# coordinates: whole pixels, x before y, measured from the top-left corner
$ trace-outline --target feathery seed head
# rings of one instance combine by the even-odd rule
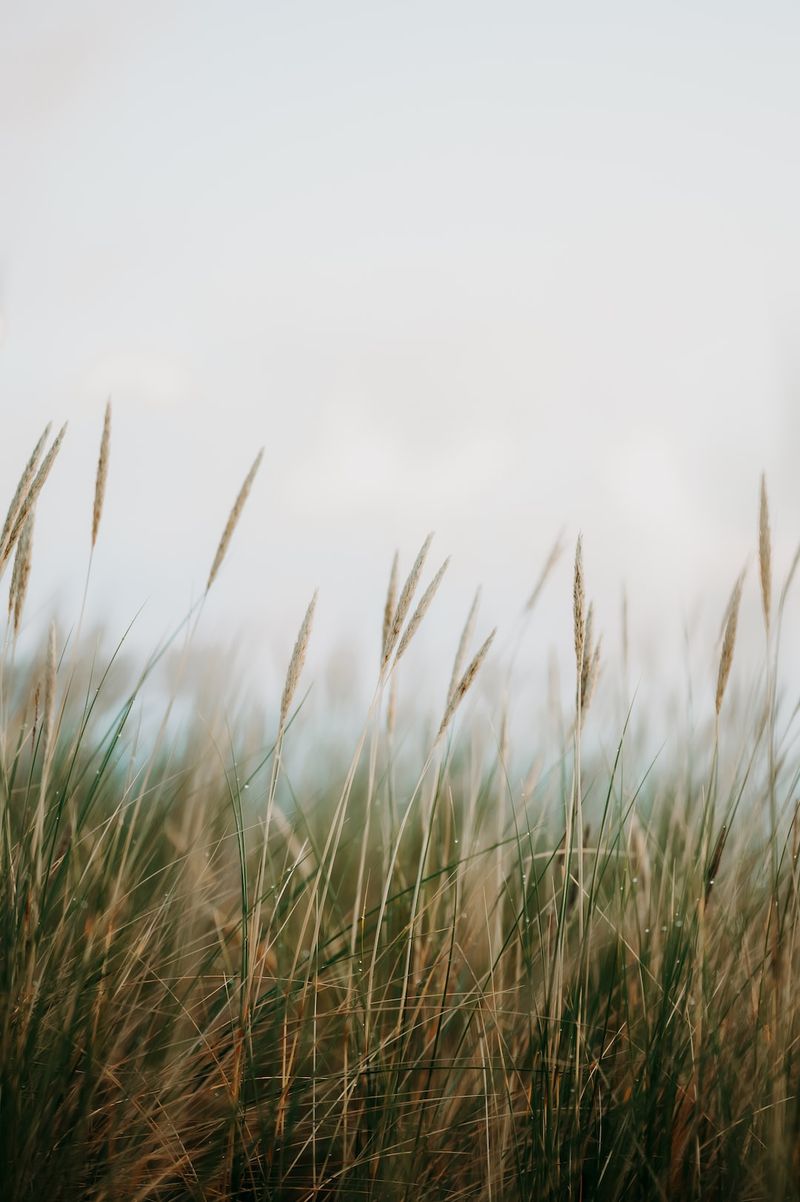
[[[403,634],[398,647],[394,662],[397,663],[408,646],[422,621],[432,601],[450,561],[448,557],[441,566],[421,598]]]
[[[462,673],[468,649],[474,633],[480,603],[481,587],[479,586],[476,590],[473,601],[465,622],[460,638],[453,665],[447,696],[449,702],[457,686]]]
[[[32,545],[35,514],[35,507],[30,512],[23,526],[16,550],[9,593],[9,614],[13,613],[13,627],[15,638],[18,632],[30,576],[32,557]]]
[[[261,448],[245,478],[229,515],[218,546],[210,571],[206,587],[207,593],[217,575],[227,551],[235,529],[240,517],[263,457],[263,448]]]
[[[0,537],[0,554],[4,547],[16,520],[20,506],[27,492],[34,475],[43,448],[49,435],[52,423],[48,423],[34,448],[21,476],[8,510]]]
[[[744,576],[742,572],[737,580],[729,600],[718,673],[715,703],[716,713],[720,713],[726,687],[731,667],[735,642],[739,607],[741,598]]]
[[[395,551],[392,562],[384,609],[382,636],[382,658],[386,651],[387,643],[391,629],[397,600],[397,591],[399,567],[399,552]]]
[[[447,703],[442,721],[436,739],[437,743],[444,733],[458,707],[472,684],[486,657],[496,634],[496,627],[486,639],[466,669]]]
[[[384,647],[382,666],[383,672],[395,646],[415,593],[433,537],[433,533],[429,533],[420,550],[402,589]]]
[[[318,594],[316,589],[307,608],[295,643],[287,672],[281,703],[279,723],[279,729],[283,731],[292,701],[305,661]]]
[[[91,541],[93,549],[95,547],[103,506],[107,481],[110,446],[111,418],[111,403],[110,398],[106,404],[97,470],[92,522],[92,534]]]
[[[576,546],[574,571],[573,596],[574,641],[577,669],[580,677],[583,665],[585,632],[584,615],[585,599],[582,548],[582,536],[579,535]]]

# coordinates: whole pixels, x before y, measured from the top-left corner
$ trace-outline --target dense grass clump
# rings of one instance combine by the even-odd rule
[[[766,491],[762,485],[759,531],[760,580],[767,648],[765,684],[752,731],[726,750],[726,706],[743,583],[738,580],[723,618],[717,684],[707,721],[684,749],[652,765],[640,763],[625,724],[607,757],[586,742],[602,654],[577,548],[571,601],[575,656],[575,705],[561,720],[562,743],[515,750],[482,708],[456,729],[491,647],[492,635],[476,637],[477,603],[470,612],[440,717],[413,771],[395,728],[395,668],[434,600],[446,564],[423,590],[429,539],[402,584],[392,569],[372,701],[348,764],[314,760],[314,775],[290,772],[299,692],[317,597],[311,601],[291,655],[273,734],[264,740],[199,722],[180,737],[141,717],[161,649],[134,679],[88,658],[52,628],[38,660],[16,659],[15,642],[30,565],[33,511],[61,437],[39,465],[44,438],[25,471],[0,540],[1,563],[16,557],[0,683],[0,1197],[7,1200],[372,1199],[376,1200],[800,1198],[800,1012],[795,985],[800,927],[798,766],[778,687],[781,622],[793,568],[774,606]],[[110,411],[106,414],[91,531],[97,542],[109,463]],[[256,461],[234,506],[208,578],[214,583],[260,460]],[[518,765],[535,753],[539,769],[519,781]],[[183,625],[196,623],[202,600]]]

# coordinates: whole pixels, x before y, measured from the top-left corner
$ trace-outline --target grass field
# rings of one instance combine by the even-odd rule
[[[757,516],[758,572],[737,581],[721,623],[716,691],[693,736],[653,764],[641,761],[622,724],[610,757],[589,739],[590,726],[610,719],[591,703],[598,674],[621,675],[621,665],[603,661],[577,546],[571,607],[575,647],[575,705],[555,723],[537,770],[519,774],[529,749],[510,747],[504,715],[473,707],[485,661],[501,654],[473,607],[463,633],[454,632],[452,680],[442,682],[441,715],[415,765],[395,721],[394,680],[442,577],[428,569],[428,540],[406,578],[393,569],[383,620],[376,614],[375,692],[354,747],[327,765],[296,718],[307,682],[303,672],[316,598],[303,620],[268,736],[196,723],[141,722],[142,697],[166,647],[134,673],[91,658],[78,632],[42,631],[38,658],[17,657],[15,631],[23,620],[36,502],[61,442],[38,445],[10,508],[0,547],[10,586],[0,692],[0,1192],[2,1200],[365,1199],[417,1202],[465,1199],[792,1199],[800,1197],[800,1009],[797,985],[800,925],[798,773],[794,717],[780,689],[780,633],[794,569],[774,588],[766,490]],[[757,588],[764,617],[764,670],[749,729],[732,732],[730,682],[741,588]],[[107,419],[86,540],[100,539],[111,436]],[[236,502],[209,572],[213,589],[260,462],[258,457]],[[182,646],[202,613],[203,599],[175,627]],[[288,768],[299,760],[314,762],[313,786]],[[530,604],[546,584],[552,554]]]

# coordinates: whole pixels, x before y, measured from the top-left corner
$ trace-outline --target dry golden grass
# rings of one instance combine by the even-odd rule
[[[148,712],[154,679],[81,654],[60,655],[56,625],[50,625],[43,661],[22,659],[23,642],[4,653],[0,678],[0,1198],[9,1202],[266,1202],[370,1199],[374,1202],[558,1202],[566,1197],[618,1202],[800,1200],[800,1008],[792,984],[800,968],[796,714],[777,688],[779,628],[794,564],[772,613],[772,550],[763,480],[758,528],[762,606],[768,628],[766,686],[750,709],[728,694],[745,576],[739,576],[725,611],[716,684],[710,671],[696,729],[653,761],[632,714],[620,733],[603,695],[615,661],[602,660],[595,605],[587,605],[580,538],[571,582],[563,579],[563,650],[575,654],[576,689],[566,706],[555,687],[547,722],[514,713],[512,694],[494,720],[478,678],[489,658],[503,668],[494,630],[473,655],[478,593],[458,640],[441,723],[383,730],[384,689],[412,670],[404,652],[442,588],[446,560],[415,604],[431,541],[426,539],[399,593],[396,556],[383,611],[375,694],[349,758],[293,720],[318,601],[313,593],[291,653],[282,692],[254,722],[250,700],[195,697],[197,718],[176,725],[173,744]],[[8,621],[20,624],[38,480],[58,449],[43,440],[22,475],[3,539],[16,548]],[[214,583],[261,458],[237,496],[209,576]],[[108,466],[108,421],[99,509],[93,515],[93,551]]]

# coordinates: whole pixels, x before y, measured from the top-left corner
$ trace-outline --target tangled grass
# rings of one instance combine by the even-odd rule
[[[623,728],[609,761],[583,747],[601,657],[578,544],[574,575],[575,704],[561,745],[545,746],[545,768],[520,784],[505,726],[475,717],[457,734],[458,712],[492,647],[492,633],[476,640],[477,599],[467,619],[438,727],[413,773],[398,760],[393,699],[395,667],[434,599],[444,566],[417,602],[431,541],[427,539],[402,586],[395,561],[385,607],[374,695],[346,770],[333,763],[313,788],[294,781],[286,762],[316,599],[312,600],[290,657],[275,735],[265,744],[198,726],[184,739],[139,738],[135,715],[162,648],[121,691],[109,684],[115,664],[90,665],[51,629],[40,662],[17,662],[12,650],[30,568],[33,512],[62,435],[45,455],[43,437],[26,467],[0,540],[0,559],[21,558],[11,584],[0,693],[0,1197],[105,1202],[251,1199],[500,1200],[800,1197],[800,1011],[796,981],[800,919],[798,760],[778,684],[781,623],[796,560],[774,608],[767,494],[762,482],[758,543],[767,668],[755,726],[734,755],[720,756],[742,581],[738,579],[723,619],[717,687],[700,753],[639,765]],[[92,553],[98,537],[109,462],[110,410],[106,413],[92,521]],[[214,584],[260,461],[259,455],[234,505],[208,577]]]

